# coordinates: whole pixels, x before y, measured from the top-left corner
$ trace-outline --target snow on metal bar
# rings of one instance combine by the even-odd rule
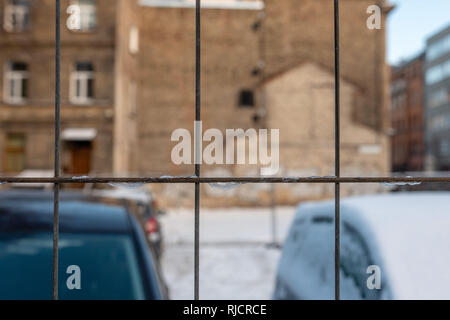
[[[204,0],[201,4],[201,9],[216,9],[239,10],[261,10],[265,7],[263,1],[249,1],[227,0]],[[139,3],[142,6],[152,7],[173,8],[195,8],[195,0],[140,0]]]

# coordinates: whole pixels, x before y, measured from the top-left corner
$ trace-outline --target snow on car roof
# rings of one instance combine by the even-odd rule
[[[406,193],[386,194],[343,198],[341,202],[341,215],[343,221],[347,221],[356,227],[368,242],[370,247],[378,251],[383,263],[382,272],[386,272],[389,283],[395,299],[450,299],[450,192],[412,192]],[[300,204],[296,219],[308,216],[327,215],[332,216],[334,212],[334,201]]]
[[[242,0],[202,0],[201,5],[202,9],[224,9],[233,10],[231,9],[240,10],[260,10],[264,9],[264,2],[255,0],[246,1]],[[141,6],[156,7],[181,8],[195,8],[195,0],[140,0],[139,3]]]

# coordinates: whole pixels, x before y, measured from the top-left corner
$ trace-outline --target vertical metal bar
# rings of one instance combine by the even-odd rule
[[[272,183],[271,186],[271,223],[272,243],[273,247],[277,247],[278,244],[277,239],[277,228],[276,209],[276,185]]]
[[[55,31],[55,115],[54,124],[55,128],[54,155],[54,174],[55,178],[60,177],[59,151],[60,137],[60,0],[56,0],[56,18],[55,22],[56,26]],[[53,299],[58,300],[58,245],[59,235],[59,192],[60,184],[55,182],[54,187],[54,202],[53,225]]]
[[[195,300],[199,300],[199,246],[199,212],[200,190],[200,185],[199,183],[195,183],[195,232],[195,237],[194,252],[195,260],[194,265],[195,263],[194,270],[194,298]]]
[[[260,110],[258,110],[258,115],[263,115],[263,119],[260,120],[260,128],[264,128],[267,129],[267,121],[268,117],[267,102],[266,91],[265,87],[264,82],[266,78],[266,33],[265,28],[266,28],[265,24],[266,16],[266,2],[267,1],[263,0],[263,9],[259,14],[258,21],[260,30],[259,45],[259,63],[263,62],[262,63],[262,67],[260,71],[260,87],[261,93]]]
[[[201,6],[201,0],[196,0],[196,37],[196,80],[195,89],[196,93],[195,100],[195,108],[196,112],[195,117],[196,121],[200,121],[201,94],[201,83],[200,79],[201,73]],[[200,185],[197,181],[195,184],[195,226],[194,254],[195,258],[194,267],[194,299],[199,301],[199,252],[200,220]],[[200,164],[196,162],[195,167],[195,175],[200,178]],[[195,144],[198,149],[199,146],[197,140]],[[201,139],[199,135],[197,135],[197,139]]]
[[[339,0],[334,0],[334,20],[335,68],[335,173],[336,177],[340,177],[340,54],[339,31]],[[335,261],[335,268],[334,272],[335,276],[335,300],[340,300],[340,183],[335,183]]]

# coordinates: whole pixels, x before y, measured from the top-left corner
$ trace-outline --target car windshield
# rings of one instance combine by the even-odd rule
[[[61,233],[59,244],[59,299],[145,299],[143,284],[143,280],[138,265],[136,250],[131,235],[123,234],[73,234]],[[0,299],[52,299],[52,234],[47,232],[43,233],[21,233],[5,233],[0,235]],[[70,285],[74,279],[74,267],[79,268],[80,289],[69,289]]]

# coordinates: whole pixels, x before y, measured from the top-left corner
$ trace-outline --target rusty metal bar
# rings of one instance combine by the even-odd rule
[[[144,184],[157,183],[240,183],[244,184],[259,183],[375,183],[398,184],[441,183],[450,183],[450,177],[393,177],[336,177],[332,176],[328,177],[200,177],[192,176],[190,177],[124,177],[120,178],[116,177],[86,177],[78,178],[64,177],[48,178],[32,177],[25,178],[19,177],[0,177],[0,183],[18,184],[23,183],[28,183],[35,184],[39,183],[60,184],[83,183],[115,184],[140,183]]]
[[[340,53],[339,30],[339,0],[334,0],[334,43],[335,47],[334,51],[335,59],[335,123],[335,175],[338,179],[340,176]],[[335,186],[335,233],[334,264],[334,274],[335,282],[334,286],[335,292],[335,300],[340,300],[340,183],[336,181]]]
[[[196,94],[195,99],[195,118],[198,124],[201,119],[200,115],[201,113],[201,0],[196,0],[196,41],[196,58],[195,62],[196,74],[196,79],[195,90]],[[194,299],[199,301],[199,264],[200,228],[200,183],[195,181],[195,210],[194,233]],[[196,157],[197,158],[200,148],[201,139],[199,131],[195,135],[197,140],[195,141]],[[196,161],[195,166],[195,176],[200,178],[200,166],[199,161]]]
[[[54,137],[54,175],[55,179],[58,179],[60,175],[60,154],[59,150],[60,146],[60,17],[60,0],[56,0],[55,37],[55,113],[54,126],[55,130]],[[58,252],[59,230],[59,195],[60,183],[56,180],[54,183],[54,199],[53,222],[53,281],[52,285],[53,299],[58,301],[58,265],[59,259]]]

